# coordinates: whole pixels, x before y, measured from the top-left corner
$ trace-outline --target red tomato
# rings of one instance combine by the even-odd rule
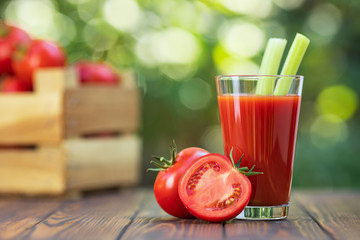
[[[155,197],[158,203],[163,210],[169,214],[176,217],[183,218],[191,218],[192,216],[182,203],[179,197],[178,192],[178,185],[179,181],[189,166],[195,162],[201,157],[210,153],[205,150],[200,148],[192,147],[183,150],[177,154],[172,154],[172,159],[173,164],[166,169],[159,172],[156,179],[154,186],[154,191]]]
[[[55,43],[43,40],[34,40],[29,44],[17,49],[13,57],[13,61],[12,65],[16,75],[20,78],[19,79],[32,88],[33,86],[33,75],[36,69],[41,68],[53,67],[57,67],[64,66],[66,62],[66,56],[63,50]]]
[[[200,219],[212,222],[221,222],[229,220],[241,213],[249,201],[251,193],[251,184],[247,177],[241,173],[233,166],[228,158],[219,154],[213,153],[202,157],[188,169],[179,183],[179,197],[191,214]]]
[[[12,26],[10,26],[2,22],[0,22],[0,75],[3,74],[11,74],[13,73],[13,69],[11,63],[11,57],[15,49],[18,45],[26,44],[30,42],[31,40],[28,34],[24,31],[16,27]]]
[[[29,91],[32,89],[29,89],[27,85],[22,82],[15,77],[8,77],[4,79],[1,84],[1,91],[4,92],[10,93],[11,92],[20,92]]]
[[[80,80],[82,84],[98,84],[113,85],[117,85],[120,81],[120,79],[118,75],[111,67],[104,63],[86,62],[80,62],[76,64],[77,69],[78,69]]]

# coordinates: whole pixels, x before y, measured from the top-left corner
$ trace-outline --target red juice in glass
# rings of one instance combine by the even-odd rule
[[[283,96],[265,95],[255,95],[256,80],[248,76],[230,76],[223,76],[218,78],[217,82],[219,111],[223,137],[225,155],[229,157],[231,149],[233,149],[232,156],[236,163],[243,155],[241,166],[250,168],[255,165],[254,171],[259,172],[263,172],[263,174],[248,177],[252,184],[252,193],[248,209],[252,207],[253,212],[256,206],[263,207],[258,211],[268,211],[269,216],[280,219],[286,217],[289,203],[296,141],[298,121],[300,108],[302,80],[294,78],[294,83],[289,94]],[[277,217],[275,212],[277,207],[280,212]]]
[[[252,193],[249,205],[258,206],[278,206],[289,202],[291,181],[292,180],[293,158],[295,150],[295,145],[300,104],[300,96],[282,96],[230,95],[226,96],[218,96],[219,109],[222,127],[225,155],[229,156],[231,149],[234,148],[233,153],[234,160],[237,161],[244,154],[242,161],[241,166],[246,166],[250,168],[255,165],[254,171],[263,172],[263,174],[248,177],[252,184]]]

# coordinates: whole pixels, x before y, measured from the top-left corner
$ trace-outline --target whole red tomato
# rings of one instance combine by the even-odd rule
[[[85,61],[81,61],[76,64],[76,68],[78,69],[80,80],[82,84],[97,84],[112,85],[116,85],[120,83],[120,79],[118,75],[110,66],[104,63],[89,62]]]
[[[66,56],[64,52],[60,46],[55,43],[43,40],[34,40],[27,45],[20,48],[17,48],[15,53],[13,56],[13,60],[12,65],[15,73],[19,79],[32,88],[33,86],[33,75],[35,71],[39,68],[53,67],[57,67],[64,66],[66,62]]]
[[[30,42],[31,40],[28,34],[24,31],[16,27],[7,25],[3,22],[0,22],[0,75],[3,74],[12,74],[13,70],[11,61],[11,57],[15,49],[18,45],[26,44]]]
[[[4,92],[10,93],[19,92],[30,91],[29,87],[21,81],[15,77],[13,75],[12,77],[8,77],[3,80],[1,84],[1,91]]]
[[[171,150],[172,156],[171,160],[165,160],[162,158],[155,157],[158,161],[156,165],[166,165],[164,169],[159,172],[155,181],[154,187],[154,191],[155,197],[158,203],[163,210],[169,214],[176,217],[183,218],[191,218],[192,216],[189,212],[185,207],[181,201],[178,194],[178,184],[181,178],[184,174],[190,165],[197,161],[202,156],[209,154],[209,152],[203,149],[194,147],[184,149],[177,154],[176,153],[176,148],[171,146]],[[158,170],[162,169],[161,166]]]

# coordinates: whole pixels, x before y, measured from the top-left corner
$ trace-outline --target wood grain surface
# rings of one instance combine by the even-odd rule
[[[66,165],[65,154],[63,150],[55,146],[45,146],[34,149],[4,149],[0,151],[0,193],[20,193],[29,195],[40,194],[62,194],[65,190],[65,171]]]
[[[151,189],[127,189],[119,191],[112,191],[88,195],[77,199],[61,198],[42,198],[32,199],[26,198],[0,197],[0,239],[134,239],[138,240],[147,239],[266,239],[359,239],[360,233],[360,191],[339,191],[335,192],[323,191],[296,191],[292,196],[289,219],[285,220],[273,221],[247,221],[234,219],[225,223],[209,223],[196,219],[178,219],[168,215],[160,209],[156,202]]]
[[[24,145],[47,144],[56,144],[60,142],[62,137],[62,96],[58,94],[46,94],[19,93],[15,94],[0,94],[0,110],[1,114],[0,123],[0,145]]]
[[[345,191],[331,192],[323,192],[314,191],[312,192],[298,193],[297,196],[302,207],[322,229],[325,232],[334,239],[360,239],[360,195],[357,193]]]
[[[69,139],[64,142],[64,148],[67,153],[67,189],[72,190],[88,190],[105,188],[111,186],[125,186],[134,185],[140,180],[140,168],[141,138],[134,134],[129,134],[123,136],[101,139],[103,138],[79,138]]]
[[[284,221],[283,220],[275,221],[254,221],[234,220],[230,223],[225,225],[225,229],[226,237],[230,238],[243,239],[315,239],[328,239],[328,237],[311,217],[304,212],[299,206],[296,199],[294,198],[291,205],[288,219]]]
[[[36,227],[40,223],[45,219],[51,215],[62,204],[63,200],[61,199],[22,199],[6,198],[2,197],[0,200],[0,239],[25,239]]]
[[[65,121],[65,135],[69,137],[90,133],[106,132],[108,131],[113,132],[130,133],[137,130],[139,122],[139,95],[137,89],[120,88],[115,88],[100,86],[87,86],[77,89],[68,89],[65,93],[65,111],[64,115]]]

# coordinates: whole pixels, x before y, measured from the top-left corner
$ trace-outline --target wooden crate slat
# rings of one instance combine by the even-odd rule
[[[65,126],[66,136],[77,136],[82,134],[109,131],[116,131],[124,133],[129,133],[134,131],[138,128],[139,114],[139,106],[138,93],[136,89],[129,89],[102,87],[85,87],[78,89],[70,89],[65,92]]]
[[[62,138],[62,96],[59,94],[46,94],[42,95],[32,94],[2,94],[0,97],[0,144],[5,145],[23,145],[48,144],[59,143]]]
[[[78,81],[77,70],[73,67],[65,67],[67,68],[59,67],[53,67],[51,68],[44,68],[39,70],[35,72],[34,78],[35,84],[35,89],[36,93],[59,93],[63,94],[66,88],[76,88],[79,86]]]
[[[139,137],[135,135],[128,135],[117,138],[101,139],[69,139],[65,141],[64,147],[68,154],[68,160],[67,189],[74,190],[94,189],[108,186],[133,185],[139,181],[140,158],[141,148],[141,141]]]
[[[59,194],[64,192],[65,188],[65,157],[62,149],[55,147],[42,147],[38,149],[6,150],[0,151],[0,193],[17,193],[33,195],[36,194]]]

